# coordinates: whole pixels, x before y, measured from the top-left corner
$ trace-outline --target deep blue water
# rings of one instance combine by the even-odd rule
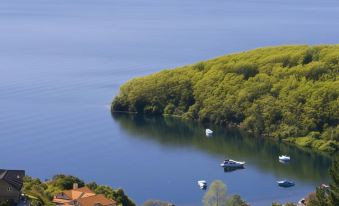
[[[65,173],[75,175],[86,180],[123,188],[139,205],[147,199],[162,199],[184,206],[200,205],[203,194],[196,186],[196,179],[205,179],[210,182],[215,179],[222,179],[227,185],[230,194],[237,193],[253,205],[269,205],[274,201],[296,201],[313,190],[317,184],[328,181],[327,171],[330,161],[325,157],[268,141],[258,140],[214,127],[218,135],[208,140],[203,134],[204,126],[182,121],[111,115],[109,105],[120,85],[131,78],[148,74],[167,68],[188,64],[226,54],[266,46],[286,44],[315,44],[338,43],[339,31],[339,1],[319,0],[211,0],[207,1],[195,0],[35,0],[1,0],[0,5],[0,168],[25,169],[28,175],[45,179],[57,173]],[[226,156],[245,161],[249,164],[244,170],[224,174],[218,164]],[[287,189],[278,188],[274,181],[284,177],[296,180],[296,187]],[[277,155],[283,152],[293,154],[293,160],[290,165],[282,165],[277,162]]]

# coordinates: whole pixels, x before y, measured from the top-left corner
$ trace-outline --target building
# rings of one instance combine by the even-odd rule
[[[19,202],[21,194],[21,189],[23,185],[23,179],[25,175],[25,171],[23,170],[10,170],[0,169],[0,201],[7,201],[17,203]]]
[[[72,190],[66,190],[54,196],[53,200],[52,202],[56,204],[58,206],[116,206],[116,202],[105,197],[104,195],[100,194],[96,194],[87,187],[78,188],[78,184],[74,184]]]

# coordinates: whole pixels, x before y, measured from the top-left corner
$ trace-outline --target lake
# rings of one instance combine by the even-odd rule
[[[315,186],[330,181],[327,172],[331,161],[325,156],[275,142],[251,137],[242,131],[209,126],[216,132],[210,139],[204,136],[206,125],[170,118],[148,117],[119,114],[111,114],[109,107],[113,97],[118,93],[120,85],[131,78],[148,74],[167,68],[188,64],[226,54],[266,46],[286,44],[315,44],[338,43],[339,29],[339,2],[332,0],[317,1],[313,0],[273,0],[212,0],[208,1],[194,0],[133,0],[2,0],[0,6],[0,168],[25,169],[27,174],[45,180],[58,173],[72,174],[86,180],[123,188],[132,199],[139,204],[148,199],[159,199],[172,202],[181,206],[201,205],[203,194],[195,182],[200,179],[206,179],[209,183],[215,179],[222,179],[227,185],[229,194],[239,194],[252,205],[269,205],[274,201],[297,201],[313,190]],[[219,164],[226,157],[247,162],[246,169],[225,173]],[[275,180],[288,177],[296,182],[296,186],[288,189],[277,187]],[[292,158],[290,164],[280,164],[277,159],[279,154],[290,154]]]

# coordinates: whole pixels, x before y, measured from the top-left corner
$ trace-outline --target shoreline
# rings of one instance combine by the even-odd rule
[[[122,111],[116,111],[110,110],[111,114],[115,113],[120,114],[134,115],[149,116],[166,118],[167,117],[178,119],[182,121],[191,121],[200,124],[207,124],[227,129],[227,128],[232,129],[238,129],[242,130],[255,138],[261,138],[270,140],[278,143],[282,143],[286,145],[292,146],[306,152],[314,152],[318,154],[323,155],[327,157],[332,158],[334,157],[336,153],[331,153],[324,151],[319,150],[315,148],[307,147],[303,147],[299,145],[289,141],[282,139],[276,139],[271,136],[265,135],[258,135],[260,136],[253,135],[253,132],[248,131],[243,128],[239,125],[235,124],[230,124],[226,126],[219,125],[208,122],[204,123],[198,120],[184,118],[183,116],[170,114],[160,114],[156,115],[152,114],[145,114],[136,112]]]

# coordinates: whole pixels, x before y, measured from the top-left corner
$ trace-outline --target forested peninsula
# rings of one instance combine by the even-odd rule
[[[239,126],[257,136],[269,137],[326,152],[331,153],[339,152],[339,81],[338,77],[339,71],[339,45],[326,45],[312,46],[302,45],[300,46],[285,46],[261,48],[236,54],[232,54],[178,68],[166,70],[143,77],[133,79],[121,86],[120,91],[113,101],[111,107],[112,111],[121,111],[161,115],[174,115],[189,119],[212,123],[224,126]]]

